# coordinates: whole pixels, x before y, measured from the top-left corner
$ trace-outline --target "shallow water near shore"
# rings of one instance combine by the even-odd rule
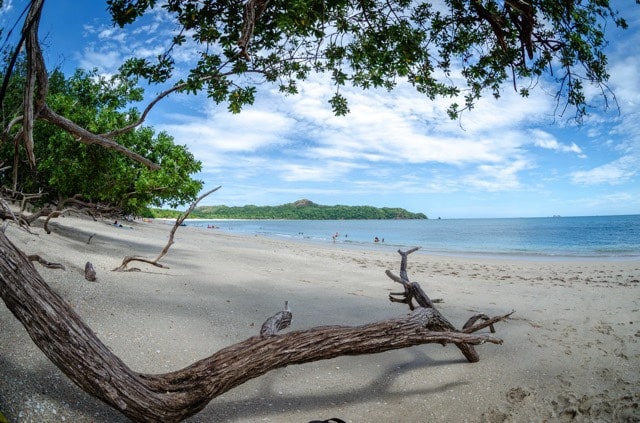
[[[401,248],[420,246],[423,253],[451,255],[553,259],[571,258],[608,259],[640,259],[640,215],[616,216],[521,218],[468,219],[390,220],[218,220],[188,219],[186,225],[209,229],[217,229],[232,233],[260,235],[275,238],[296,239],[321,243],[334,242],[356,247]]]

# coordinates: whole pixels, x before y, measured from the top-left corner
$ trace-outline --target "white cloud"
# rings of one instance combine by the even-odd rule
[[[637,175],[638,175],[640,162],[636,156],[625,156],[598,167],[585,171],[572,172],[572,183],[590,185],[601,184],[617,185],[627,182]]]
[[[465,184],[488,191],[496,191],[513,190],[521,188],[521,183],[518,177],[519,172],[531,168],[531,164],[526,159],[518,159],[508,163],[493,165],[482,165],[478,166],[477,172],[473,174],[464,177]]]
[[[77,58],[79,62],[78,67],[83,69],[90,70],[97,68],[104,73],[113,73],[117,71],[117,64],[121,63],[121,57],[118,51],[113,50],[111,51],[97,51],[91,48],[84,49],[83,56]]]
[[[254,153],[259,149],[271,146],[281,146],[288,143],[286,136],[294,124],[293,120],[279,113],[263,109],[249,109],[236,115],[220,111],[212,111],[204,117],[194,117],[178,114],[169,115],[175,123],[155,125],[158,129],[163,130],[175,137],[178,142],[188,144],[194,153],[209,150],[222,154],[229,152],[249,152]]]
[[[495,101],[488,99],[481,100],[477,109],[464,115],[464,130],[460,128],[460,124],[450,120],[446,114],[448,100],[432,101],[415,94],[412,87],[402,83],[394,93],[372,90],[364,92],[354,89],[343,89],[343,93],[349,100],[350,114],[345,117],[334,117],[325,102],[331,96],[330,83],[317,78],[313,83],[303,84],[303,95],[286,100],[287,111],[301,121],[305,132],[299,136],[314,138],[313,146],[309,151],[309,155],[327,158],[349,158],[374,162],[443,163],[453,164],[487,162],[501,162],[518,153],[521,146],[528,142],[528,138],[518,127],[523,125],[535,115],[542,115],[544,105],[529,108],[530,114],[484,113],[481,108],[495,108],[497,105],[482,106]],[[514,104],[524,100],[513,97]]]
[[[335,161],[320,161],[313,164],[304,164],[284,163],[278,166],[278,171],[282,180],[289,182],[311,181],[315,182],[330,181],[339,181],[354,168],[361,167],[353,164]]]
[[[126,33],[122,31],[115,27],[103,27],[97,30],[97,36],[99,40],[104,41],[109,41],[123,43],[126,39]]]
[[[537,147],[545,149],[554,150],[564,152],[572,152],[584,157],[583,153],[581,149],[578,145],[573,142],[569,144],[561,143],[551,134],[547,132],[540,129],[535,129],[530,131],[532,138],[534,139],[533,144]]]

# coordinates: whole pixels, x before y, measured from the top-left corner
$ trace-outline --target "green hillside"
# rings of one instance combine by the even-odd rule
[[[338,205],[332,206],[320,205],[305,199],[298,201],[277,206],[262,206],[248,205],[239,207],[219,206],[200,206],[195,208],[189,217],[193,218],[214,219],[269,219],[312,220],[337,220],[360,219],[428,219],[424,213],[413,213],[401,208],[378,208],[370,206],[354,206]],[[166,210],[153,210],[154,217],[171,217]]]

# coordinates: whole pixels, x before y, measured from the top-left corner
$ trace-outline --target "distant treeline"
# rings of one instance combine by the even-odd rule
[[[338,205],[332,206],[320,205],[307,200],[300,200],[295,202],[277,206],[262,206],[248,205],[240,207],[218,206],[200,206],[195,208],[189,216],[191,218],[214,219],[269,219],[312,220],[338,220],[361,219],[428,219],[424,213],[413,213],[401,208],[378,208],[370,206],[354,206]],[[152,209],[149,217],[164,218],[176,218],[181,212],[170,210]]]

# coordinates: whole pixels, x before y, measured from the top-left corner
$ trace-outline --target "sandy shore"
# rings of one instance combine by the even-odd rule
[[[284,368],[259,377],[213,400],[192,422],[298,422],[339,417],[348,422],[411,422],[640,421],[640,263],[636,261],[536,261],[444,257],[417,253],[410,256],[409,275],[433,298],[443,298],[440,311],[458,327],[477,312],[495,315],[517,310],[512,319],[497,326],[497,336],[505,340],[503,345],[479,345],[480,363],[468,364],[455,347],[432,344],[367,356],[347,357]],[[356,325],[406,314],[406,307],[388,302],[388,293],[399,287],[384,275],[385,270],[399,271],[399,254],[345,249],[336,244],[316,245],[226,234],[219,231],[184,227],[177,230],[176,241],[162,262],[171,269],[161,269],[138,263],[141,273],[112,273],[126,255],[156,256],[166,243],[171,226],[161,222],[128,224],[121,228],[103,222],[67,217],[55,220],[50,236],[37,226],[30,235],[8,226],[9,238],[24,251],[66,265],[66,271],[45,269],[36,265],[45,279],[69,302],[111,349],[136,371],[158,373],[174,370],[257,333],[264,319],[281,309],[287,299],[294,313],[292,330],[328,324]],[[81,391],[44,357],[3,303],[0,307],[0,408],[11,422],[125,422],[125,417]],[[92,261],[98,273],[97,283],[83,280],[84,262]]]

